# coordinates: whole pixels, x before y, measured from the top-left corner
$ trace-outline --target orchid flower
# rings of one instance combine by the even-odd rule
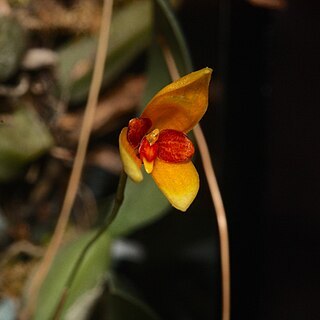
[[[199,177],[196,169],[191,161],[195,149],[192,142],[186,135],[201,119],[206,111],[208,103],[208,90],[212,69],[206,68],[189,74],[171,83],[158,92],[147,105],[140,117],[130,120],[128,127],[123,128],[119,137],[120,154],[126,174],[135,182],[140,182],[144,179],[141,170],[142,164],[147,173],[151,175],[158,187],[172,205],[179,210],[186,211],[198,193],[199,187]]]

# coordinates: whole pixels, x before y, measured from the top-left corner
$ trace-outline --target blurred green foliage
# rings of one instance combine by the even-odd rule
[[[136,1],[131,2],[115,11],[113,15],[111,24],[109,46],[106,63],[103,81],[103,85],[108,84],[117,77],[142,50],[146,49],[151,39],[151,30],[152,18],[151,1],[147,0]],[[88,93],[91,80],[94,60],[97,41],[97,37],[83,37],[61,48],[58,53],[60,62],[57,71],[57,78],[61,93],[65,97],[71,102],[76,103],[84,100]]]
[[[82,236],[78,239],[62,248],[55,260],[40,292],[39,299],[34,319],[44,320],[52,317],[62,294],[67,281],[79,256],[84,248],[94,235],[94,230]],[[62,315],[79,299],[87,292],[99,286],[105,281],[106,273],[110,266],[110,250],[111,240],[108,234],[104,233],[91,247],[81,264],[69,292],[62,311]]]
[[[26,49],[27,44],[26,33],[17,20],[13,16],[0,15],[0,82],[6,80],[16,72],[18,68],[21,58],[23,54]]]
[[[53,141],[50,133],[48,129],[35,112],[25,106],[15,112],[8,121],[3,121],[0,124],[0,181],[5,181],[17,175],[24,166],[46,152],[53,144]]]

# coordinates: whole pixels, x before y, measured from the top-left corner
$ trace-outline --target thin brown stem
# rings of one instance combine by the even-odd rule
[[[193,130],[200,152],[204,169],[211,194],[212,200],[214,204],[219,232],[221,261],[222,283],[222,320],[230,320],[230,266],[229,247],[228,230],[226,215],[220,191],[214,171],[210,155],[206,141],[200,125],[197,125]]]
[[[219,233],[220,242],[222,289],[222,320],[229,320],[230,318],[231,283],[230,276],[230,261],[229,244],[228,229],[226,215],[220,191],[213,167],[207,143],[205,137],[199,124],[193,129],[193,130],[199,149],[205,173],[215,209]],[[169,72],[173,81],[180,77],[174,58],[169,48],[162,38],[160,43],[162,48],[164,57],[166,61]]]
[[[93,75],[83,121],[77,150],[71,174],[59,218],[52,238],[45,255],[30,286],[28,294],[28,300],[24,310],[20,313],[20,319],[25,320],[30,319],[34,311],[37,302],[40,289],[43,282],[48,273],[54,258],[61,244],[75,199],[80,181],[86,153],[95,113],[99,93],[101,86],[108,44],[110,27],[112,12],[113,0],[104,0],[102,17],[98,45],[93,73]]]

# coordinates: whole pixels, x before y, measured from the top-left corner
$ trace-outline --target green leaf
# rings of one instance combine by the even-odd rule
[[[17,175],[25,164],[32,161],[47,151],[52,146],[53,142],[51,135],[45,125],[41,121],[35,112],[29,109],[26,108],[16,111],[9,120],[5,121],[5,120],[0,123],[0,181],[5,181]]]
[[[120,236],[134,231],[160,218],[165,215],[170,207],[167,199],[163,195],[157,187],[150,175],[144,173],[144,180],[140,183],[135,183],[128,179],[125,191],[124,200],[115,220],[110,226],[109,231],[112,236]]]
[[[91,232],[66,246],[59,252],[41,289],[34,320],[42,320],[51,319],[63,292],[65,286],[71,272],[79,256],[85,247],[92,238],[95,233]],[[84,296],[98,290],[104,280],[110,264],[110,247],[111,241],[106,231],[94,243],[90,248],[80,266],[66,299],[62,313],[62,317],[66,312],[79,298],[84,300]]]
[[[159,320],[160,318],[155,314],[153,310],[138,298],[136,293],[132,291],[132,287],[126,286],[121,280],[113,275],[109,279],[109,290],[110,290],[108,298],[109,302],[109,310],[108,319],[113,320],[128,320],[132,319],[147,320]]]
[[[109,45],[103,81],[103,85],[110,83],[121,72],[146,48],[150,42],[151,36],[152,15],[151,4],[150,0],[141,0],[137,1],[132,1],[122,6],[114,12],[111,25]],[[97,43],[97,37],[84,37],[77,41],[70,44],[59,51],[59,59],[60,63],[57,72],[58,82],[63,96],[69,98],[71,102],[78,102],[84,100],[88,93],[91,80],[94,60]]]

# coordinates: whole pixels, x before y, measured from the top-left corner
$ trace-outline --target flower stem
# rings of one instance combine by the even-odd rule
[[[72,208],[76,197],[84,163],[95,112],[102,81],[104,68],[108,46],[109,35],[113,4],[113,0],[104,0],[103,7],[98,45],[92,79],[87,104],[85,110],[84,118],[81,129],[79,141],[75,158],[64,200],[56,227],[53,235],[44,257],[31,283],[28,293],[27,302],[23,310],[20,312],[19,319],[24,320],[31,318],[37,303],[38,297],[43,281],[47,275],[57,252],[63,239]]]
[[[228,228],[226,215],[221,195],[213,167],[206,141],[200,125],[197,125],[193,130],[200,152],[208,184],[215,209],[219,233],[220,243],[221,274],[222,280],[222,320],[230,320],[230,302],[231,298],[230,293],[231,289],[230,280],[230,256],[229,249]]]

